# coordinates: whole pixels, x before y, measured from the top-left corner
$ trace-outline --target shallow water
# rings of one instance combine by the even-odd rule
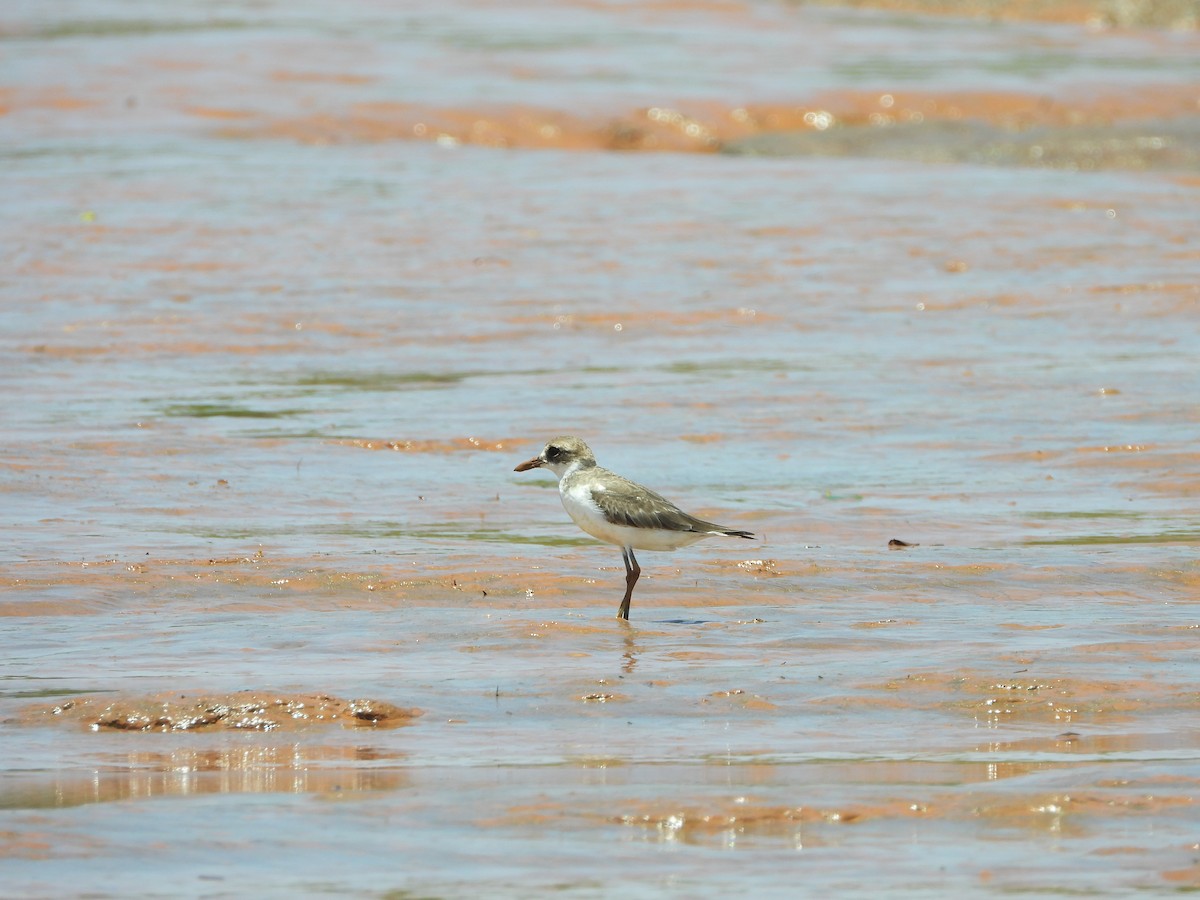
[[[0,844],[6,892],[24,896],[387,894],[426,896],[840,894],[1170,893],[1198,887],[1197,497],[1197,180],[1186,165],[1073,150],[1081,127],[1142,127],[1144,113],[1184,130],[1194,109],[1196,35],[898,17],[762,3],[697,6],[415,7],[400,18],[372,5],[141,8],[97,2],[24,5],[2,13],[5,271],[0,280],[1,561]],[[511,472],[550,435],[580,433],[605,464],[760,542],[707,542],[673,554],[645,553],[630,626],[613,620],[624,579],[619,554],[573,529],[546,474]],[[850,131],[884,93],[936,119],[954,104],[990,128],[1037,127],[1055,166],[929,163],[963,156],[952,129],[933,130],[930,156],[864,158],[862,145],[795,158],[707,153],[835,105]],[[97,708],[158,709],[178,695],[181,707],[278,696],[294,723],[118,730]],[[358,699],[422,711],[399,724],[329,718],[322,707]]]

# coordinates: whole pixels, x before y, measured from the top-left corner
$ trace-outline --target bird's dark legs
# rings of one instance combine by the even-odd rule
[[[617,617],[628,621],[630,605],[633,589],[641,573],[641,569],[634,556],[632,547],[624,547],[622,553],[626,571],[626,590]]]

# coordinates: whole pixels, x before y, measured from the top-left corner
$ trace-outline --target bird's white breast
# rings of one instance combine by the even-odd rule
[[[608,521],[603,512],[593,499],[592,491],[598,487],[582,479],[564,479],[560,484],[560,494],[564,507],[572,519],[583,531],[600,540],[620,546],[643,550],[668,551],[692,544],[706,536],[704,532],[684,532],[653,528],[638,528],[614,524]]]

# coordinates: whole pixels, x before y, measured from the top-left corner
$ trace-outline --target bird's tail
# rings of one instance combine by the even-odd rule
[[[751,532],[740,530],[724,530],[720,533],[726,536],[737,537],[751,540],[755,539],[755,535]]]

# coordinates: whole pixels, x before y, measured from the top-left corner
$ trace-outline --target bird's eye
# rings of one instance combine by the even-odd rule
[[[562,454],[561,448],[551,445],[546,448],[545,452],[545,456],[548,461],[553,461],[559,458]]]

